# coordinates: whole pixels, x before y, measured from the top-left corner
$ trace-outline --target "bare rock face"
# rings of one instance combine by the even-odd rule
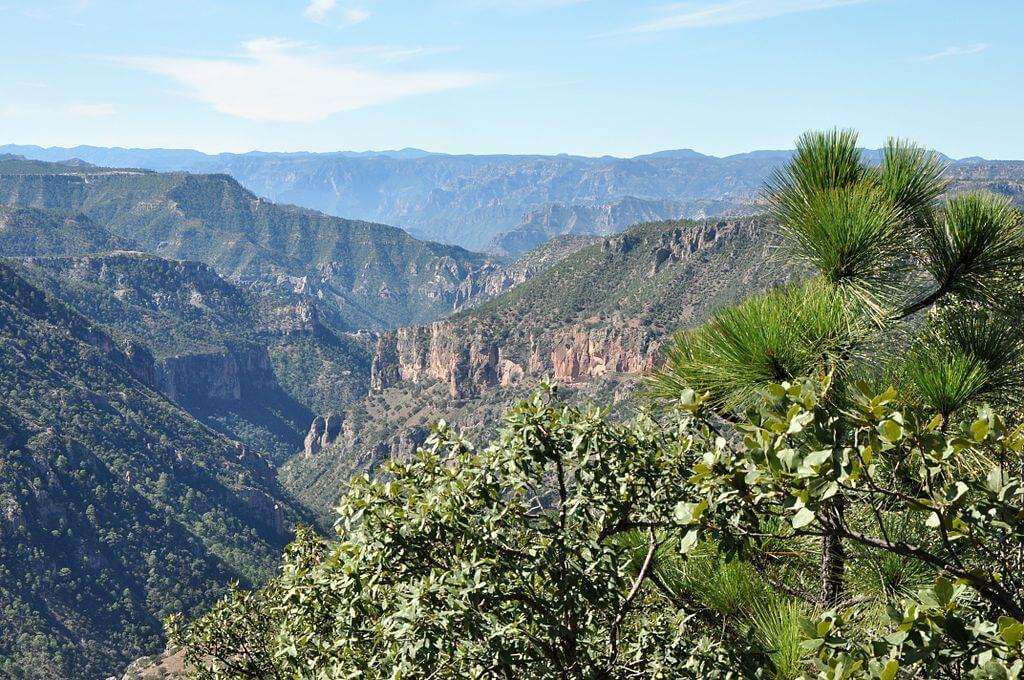
[[[371,391],[380,391],[404,382],[416,384],[433,380],[446,384],[452,397],[459,399],[476,397],[487,387],[512,385],[547,374],[562,384],[578,384],[609,374],[644,372],[651,368],[659,347],[659,334],[635,320],[616,316],[602,319],[586,318],[581,314],[561,327],[530,331],[528,318],[518,327],[484,322],[470,314],[419,326],[402,328],[380,334],[371,367]],[[652,236],[642,231],[625,233],[600,240],[599,250],[624,262],[641,262],[649,276],[731,243],[763,239],[761,223],[755,220],[724,220],[696,225],[679,225]]]
[[[643,329],[638,327],[612,328],[608,327],[584,329],[577,326],[556,333],[550,355],[550,373],[555,380],[567,384],[578,383],[610,373],[639,373],[651,368],[658,346]],[[534,367],[531,372],[546,372],[547,367]]]
[[[489,300],[514,287],[525,282],[536,273],[536,269],[529,267],[506,267],[490,264],[472,273],[466,277],[455,291],[453,305],[455,311],[469,307],[481,300]]]
[[[317,416],[313,421],[305,438],[303,451],[306,458],[316,455],[326,446],[336,440],[341,432],[344,418],[341,414],[330,414],[326,416]]]
[[[277,384],[269,355],[265,347],[246,346],[233,348],[228,352],[168,357],[155,363],[155,386],[171,399],[180,403],[207,400],[240,401],[247,390],[271,389]]]
[[[274,465],[260,453],[251,449],[247,446],[240,442],[236,442],[236,456],[240,463],[252,472],[261,481],[269,485],[274,484],[276,479],[276,473]]]
[[[269,527],[279,536],[284,536],[287,532],[284,520],[284,511],[276,501],[268,494],[261,490],[252,488],[239,490],[237,494],[250,513],[256,517],[265,525]]]
[[[651,366],[657,346],[644,329],[637,327],[606,327],[588,328],[576,325],[539,337],[530,337],[528,347],[503,346],[499,341],[489,340],[477,334],[466,337],[450,322],[440,321],[428,326],[401,329],[381,335],[371,368],[371,390],[379,391],[403,381],[418,383],[428,380],[437,380],[447,385],[453,397],[466,398],[478,395],[483,388],[498,385],[506,386],[522,382],[527,376],[548,374],[560,382],[573,384],[609,373],[629,373],[643,371]]]

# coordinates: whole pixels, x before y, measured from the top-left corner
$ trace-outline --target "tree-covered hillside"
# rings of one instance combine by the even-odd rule
[[[489,265],[484,257],[456,247],[418,241],[398,228],[328,216],[311,210],[275,204],[258,198],[226,175],[197,175],[83,167],[14,160],[0,160],[0,202],[37,208],[80,211],[115,234],[136,243],[140,249],[165,257],[206,262],[227,278],[263,288],[284,288],[302,291],[316,301],[332,324],[342,329],[390,327],[429,320],[453,309],[457,288],[471,273]]]
[[[329,404],[345,404],[361,397],[368,390],[371,344],[365,339],[334,331],[319,322],[316,308],[300,295],[245,290],[221,278],[206,264],[176,261],[138,253],[118,253],[70,257],[35,257],[16,260],[26,276],[88,318],[145,346],[155,359],[154,385],[206,424],[280,461],[298,450],[314,413]]]
[[[83,214],[57,210],[52,211],[4,205],[0,203],[0,255],[5,257],[37,255],[75,255],[132,248],[130,240],[115,236],[103,227],[93,222]]]
[[[209,430],[146,384],[152,377],[151,359],[142,347],[113,336],[26,281],[7,264],[0,264],[0,372],[3,376],[0,419],[0,672],[11,677],[97,678],[140,655],[161,649],[161,615],[181,608],[196,612],[233,579],[256,583],[266,578],[293,522],[305,516],[278,487],[271,467],[259,454]]]
[[[337,414],[339,429],[322,438],[327,446],[299,455],[282,467],[282,481],[311,508],[330,509],[341,487],[358,471],[372,469],[390,457],[404,457],[425,440],[431,423],[440,417],[467,429],[480,442],[493,433],[502,413],[548,375],[563,383],[563,395],[575,403],[594,401],[618,405],[617,410],[626,411],[636,378],[652,366],[663,341],[678,329],[700,323],[712,310],[742,298],[748,291],[768,288],[793,275],[772,268],[775,241],[762,218],[710,222],[674,221],[638,225],[615,237],[572,242],[557,262],[493,300],[430,325],[400,329],[380,336],[371,371],[372,392],[362,401],[323,412]]]

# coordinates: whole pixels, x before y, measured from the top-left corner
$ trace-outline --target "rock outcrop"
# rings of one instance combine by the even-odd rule
[[[527,330],[530,319],[520,319],[521,326],[493,331],[471,314],[425,325],[402,328],[381,334],[371,363],[370,390],[378,392],[406,381],[415,384],[430,380],[444,382],[453,398],[472,398],[488,387],[516,384],[528,377],[547,375],[564,384],[576,384],[612,373],[639,373],[651,368],[663,334],[641,324],[637,319],[609,317],[597,321],[580,317],[560,328]],[[734,244],[741,239],[763,239],[761,224],[748,220],[709,222],[698,226],[682,225],[652,235],[641,232],[628,232],[602,240],[598,247],[600,253],[617,259],[627,258],[644,266],[643,275],[654,276],[664,269],[715,248],[720,241]],[[532,276],[528,271],[522,274],[523,281]]]
[[[552,332],[528,337],[526,341],[506,345],[496,339],[487,339],[481,334],[463,335],[460,328],[451,322],[442,321],[426,326],[400,329],[380,336],[371,366],[371,389],[379,391],[403,381],[418,383],[428,380],[437,380],[447,385],[452,396],[463,398],[479,395],[481,389],[491,386],[518,384],[528,375],[548,375],[560,382],[573,384],[609,373],[631,373],[647,370],[658,346],[653,337],[638,325],[591,327],[578,324]]]
[[[344,417],[338,414],[330,414],[326,416],[317,416],[313,421],[305,438],[303,448],[303,454],[307,459],[317,454],[326,446],[336,440],[342,429]]]
[[[248,390],[275,389],[277,384],[270,358],[266,348],[259,346],[239,346],[222,353],[202,354],[168,357],[155,363],[155,386],[171,399],[180,403],[207,400],[241,401]]]

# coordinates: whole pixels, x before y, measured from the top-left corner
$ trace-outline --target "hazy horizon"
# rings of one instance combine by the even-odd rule
[[[413,147],[368,149],[339,149],[319,151],[304,149],[290,149],[276,150],[255,148],[242,151],[228,152],[213,152],[195,148],[181,147],[142,147],[104,146],[85,143],[68,146],[59,145],[45,146],[37,144],[10,142],[0,139],[0,153],[17,153],[18,148],[36,148],[46,152],[83,150],[88,149],[147,153],[151,152],[196,153],[211,157],[224,156],[265,155],[315,155],[319,156],[346,155],[354,157],[387,156],[394,154],[402,154],[406,157],[434,156],[527,157],[569,157],[593,159],[608,158],[627,160],[663,154],[667,155],[691,153],[698,156],[720,160],[760,154],[783,154],[791,152],[793,148],[755,148],[726,155],[716,155],[688,147],[655,150],[630,156],[623,156],[611,154],[577,154],[565,152],[546,153],[540,152],[505,153],[501,152],[464,152],[456,153]],[[992,158],[974,154],[956,157],[944,153],[942,149],[933,149],[953,161],[962,161],[975,158],[988,161],[1018,161],[1022,158]],[[877,151],[881,147],[870,147],[861,145],[862,150]],[[73,160],[72,156],[53,160]]]

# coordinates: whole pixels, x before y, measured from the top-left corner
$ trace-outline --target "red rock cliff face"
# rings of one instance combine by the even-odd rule
[[[547,375],[564,384],[578,384],[609,374],[636,374],[651,369],[659,348],[659,336],[633,318],[579,318],[561,328],[529,332],[517,324],[510,327],[480,328],[480,319],[471,315],[383,333],[379,338],[371,369],[371,390],[381,390],[402,382],[442,381],[456,398],[470,398],[490,386],[515,384],[526,379]],[[655,276],[665,268],[684,262],[702,251],[710,251],[751,240],[764,241],[763,224],[749,220],[724,220],[691,227],[673,228],[654,236],[631,233],[605,238],[599,249],[632,263],[631,276]],[[637,270],[637,261],[642,263],[643,270]]]
[[[543,351],[538,351],[536,364],[531,362],[530,373],[550,372],[555,380],[566,383],[581,382],[610,373],[639,373],[651,368],[658,345],[644,329],[635,326],[625,327],[609,327],[585,329],[578,327],[571,327],[555,334],[548,357]]]
[[[562,383],[578,383],[610,373],[631,373],[643,371],[651,366],[658,345],[647,332],[637,326],[588,328],[578,325],[504,345],[497,341],[485,339],[478,334],[465,335],[465,329],[455,327],[451,322],[441,321],[428,326],[401,329],[380,336],[371,369],[371,389],[380,390],[403,381],[417,383],[427,380],[437,380],[447,384],[452,395],[458,397],[476,396],[486,386],[518,384],[528,376],[548,375]]]

